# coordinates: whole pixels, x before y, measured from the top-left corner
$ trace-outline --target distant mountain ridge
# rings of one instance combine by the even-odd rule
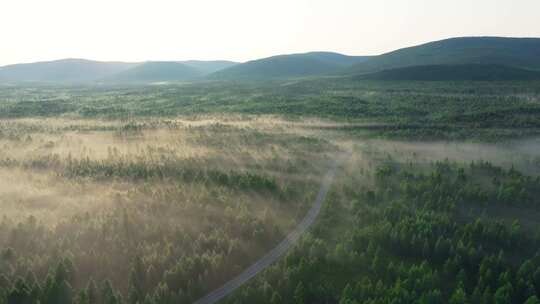
[[[460,38],[452,38],[401,49],[381,55],[373,57],[365,62],[359,63],[344,71],[344,74],[362,74],[376,72],[384,70],[414,66],[425,65],[464,64],[492,64],[527,69],[540,70],[540,38],[515,38],[493,37],[462,37]]]
[[[111,62],[104,62],[81,59],[66,59],[53,61],[11,65],[0,67],[0,83],[37,82],[68,83],[141,83],[210,80],[262,80],[328,76],[346,76],[371,75],[367,77],[355,77],[359,79],[376,78],[383,79],[398,78],[425,79],[431,75],[437,79],[454,78],[471,78],[528,79],[537,76],[526,71],[540,71],[540,38],[468,37],[460,37],[431,42],[398,50],[377,56],[350,56],[332,52],[314,52],[280,55],[239,63],[224,60],[206,61],[193,60],[185,61]]]
[[[187,61],[180,61],[178,62],[192,67],[197,69],[205,75],[208,75],[223,69],[239,64],[238,62],[222,60],[202,61],[204,60],[189,60]]]
[[[139,62],[134,63],[124,62],[105,62],[82,59],[63,59],[59,60],[9,65],[0,67],[0,82],[33,82],[66,83],[111,82],[148,82],[193,80],[237,64],[230,61],[201,61],[197,60],[183,61],[175,61]]]
[[[82,82],[94,81],[112,74],[118,73],[134,67],[139,63],[115,62],[102,62],[83,59],[64,59],[60,60],[31,63],[17,64],[0,67],[0,81],[7,82]]]
[[[215,79],[233,80],[238,79],[266,79],[279,78],[300,77],[324,75],[337,72],[344,68],[351,66],[355,64],[366,60],[370,57],[362,56],[349,56],[337,53],[329,52],[312,52],[306,53],[283,55],[274,56],[251,61],[228,68],[217,72],[208,77]]]
[[[134,67],[108,77],[102,80],[103,82],[124,83],[131,83],[129,82],[137,83],[179,81],[183,81],[195,79],[204,76],[203,72],[192,66],[177,62],[145,62]]]

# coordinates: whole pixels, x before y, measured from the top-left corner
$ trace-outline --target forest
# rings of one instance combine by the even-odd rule
[[[540,303],[540,83],[536,81],[468,82],[377,81],[327,77],[310,79],[256,82],[214,81],[181,84],[68,86],[19,84],[0,86],[0,304],[113,304],[192,303],[235,277],[282,241],[310,210],[332,161],[341,159],[319,217],[298,243],[279,260],[225,299],[221,303],[423,303]]]
[[[368,178],[372,180],[373,187],[361,188],[346,182],[336,191],[321,220],[310,236],[305,238],[302,243],[281,262],[228,301],[232,303],[466,303],[537,303],[540,284],[540,263],[538,217],[540,178],[527,176],[514,169],[505,170],[488,162],[479,161],[463,166],[447,161],[432,163],[420,172],[406,164],[387,163],[379,166]],[[535,219],[525,218],[526,213],[537,215]],[[343,198],[343,193],[348,193],[349,201]],[[339,223],[347,218],[346,225]]]

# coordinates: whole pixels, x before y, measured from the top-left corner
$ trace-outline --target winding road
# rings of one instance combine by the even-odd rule
[[[194,304],[211,304],[216,303],[231,293],[276,261],[296,243],[299,238],[303,235],[314,222],[319,214],[326,196],[333,181],[340,162],[338,158],[333,160],[330,168],[324,178],[321,186],[313,205],[305,216],[295,229],[288,234],[286,238],[279,243],[276,247],[258,260],[243,272],[220,287],[209,293],[205,296],[194,302]]]

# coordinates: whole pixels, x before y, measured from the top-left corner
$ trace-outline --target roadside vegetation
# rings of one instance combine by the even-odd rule
[[[274,119],[219,122],[212,117],[208,121],[140,120],[131,122],[52,119],[9,120],[3,122],[0,161],[2,219],[0,223],[0,302],[15,303],[87,303],[96,297],[107,303],[126,302],[135,303],[144,301],[147,294],[167,287],[177,303],[189,303],[241,271],[280,240],[306,211],[318,189],[319,180],[328,160],[326,154],[336,153],[338,148],[323,140],[280,132],[280,122]]]
[[[485,161],[453,162],[446,160],[420,164],[400,161],[379,150],[387,157],[380,158],[373,170],[365,170],[371,166],[364,161],[354,161],[347,166],[346,173],[334,190],[319,221],[308,237],[279,263],[269,269],[250,284],[228,299],[228,303],[450,303],[538,303],[540,268],[540,253],[539,206],[540,177],[523,174],[511,167],[506,169]]]

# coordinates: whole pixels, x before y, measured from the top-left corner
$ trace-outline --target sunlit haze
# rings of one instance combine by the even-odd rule
[[[460,36],[495,36],[540,37],[539,11],[540,1],[536,0],[468,0],[446,1],[420,0],[405,1],[391,0],[374,1],[354,0],[275,0],[271,1],[253,0],[230,0],[226,1],[208,0],[95,0],[91,1],[73,0],[8,0],[1,3],[0,34],[2,41],[0,51],[0,65],[66,58],[80,58],[121,61],[209,59],[244,61],[278,54],[322,50],[334,51],[354,55],[379,54],[399,48],[439,39]]]

